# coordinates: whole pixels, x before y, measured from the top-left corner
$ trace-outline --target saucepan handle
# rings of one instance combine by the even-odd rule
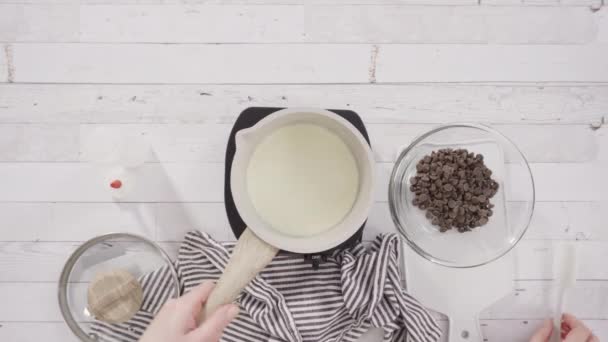
[[[271,262],[273,258],[278,252],[277,248],[270,245],[256,236],[248,227],[240,237],[233,251],[229,262],[208,299],[199,318],[199,324],[220,306],[234,302],[240,293],[249,283],[265,266]]]

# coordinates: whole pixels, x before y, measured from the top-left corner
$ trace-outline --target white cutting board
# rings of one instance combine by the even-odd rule
[[[511,293],[514,288],[514,255],[512,251],[497,260],[485,265],[469,268],[455,268],[439,265],[421,257],[403,241],[403,263],[407,291],[416,298],[425,306],[448,316],[449,322],[449,341],[483,341],[478,319],[480,312],[498,300]],[[500,188],[493,201],[496,206],[494,210],[495,214],[488,225],[466,233],[451,232],[433,235],[429,234],[416,238],[432,239],[435,249],[443,251],[443,258],[468,260],[473,264],[478,261],[481,252],[486,259],[497,247],[492,244],[507,239],[510,232],[505,208],[506,202],[504,186],[506,157],[501,147],[493,141],[485,139],[469,139],[463,136],[464,140],[445,145],[427,143],[419,147],[419,153],[423,155],[440,148],[464,148],[475,153],[481,153],[484,157],[484,162],[493,172],[492,177],[500,184]],[[428,219],[422,218],[418,222],[414,221],[410,224],[427,224]],[[421,211],[410,215],[424,215]]]
[[[483,341],[478,318],[480,312],[498,300],[511,293],[514,289],[515,264],[513,250],[499,259],[486,265],[470,268],[452,268],[436,264],[425,259],[416,253],[404,241],[403,246],[402,260],[405,273],[405,283],[408,293],[420,301],[425,307],[444,314],[449,318],[449,341],[454,342],[458,341],[477,342]]]

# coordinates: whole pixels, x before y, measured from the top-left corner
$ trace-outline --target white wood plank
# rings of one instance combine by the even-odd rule
[[[12,322],[17,321],[61,321],[62,319],[57,305],[56,288],[56,282],[40,283],[17,283],[0,283],[0,299],[5,305],[0,306],[0,321]],[[550,308],[549,303],[551,282],[545,281],[522,281],[515,282],[516,292],[495,304],[481,314],[481,319],[542,319],[550,316]],[[587,281],[577,283],[570,293],[566,309],[578,316],[585,319],[608,319],[608,281]],[[77,290],[85,291],[87,283],[73,284]],[[592,306],[588,303],[597,303]]]
[[[489,81],[536,82],[540,81],[555,82],[600,82],[608,80],[608,44],[571,47],[556,45],[537,46],[503,45],[381,45],[377,58],[376,77],[378,83],[389,82],[480,82]]]
[[[224,162],[226,145],[232,124],[206,124],[102,125],[82,125],[80,130],[81,144],[80,161],[98,161],[119,156],[122,147],[120,142],[132,135],[144,137],[146,142],[154,152],[150,154],[147,161],[174,162]],[[584,125],[571,126],[561,125],[526,126],[522,125],[494,125],[495,128],[517,143],[529,162],[589,162],[599,160],[608,161],[608,136],[602,131],[595,131]],[[385,162],[394,161],[402,150],[415,138],[432,129],[435,125],[419,124],[398,125],[392,124],[368,124],[367,128],[372,144],[376,160]],[[40,159],[28,158],[33,161],[55,161],[52,154],[48,154],[48,159],[44,154]],[[50,140],[47,146],[54,146],[59,154],[65,147]],[[13,147],[6,152],[12,156]],[[4,158],[0,148],[0,160]],[[546,146],[553,146],[549,151]]]
[[[0,161],[78,161],[79,137],[79,127],[76,125],[38,125],[34,124],[18,125],[8,125],[0,124]]]
[[[154,152],[149,155],[147,162],[223,162],[225,155],[225,148],[232,125],[228,124],[98,125],[84,125],[78,126],[70,124],[64,125],[0,124],[0,161],[102,161],[118,157],[122,142],[129,136],[143,136]],[[530,162],[588,162],[597,160],[608,161],[608,135],[603,131],[595,131],[584,125],[573,126],[559,125],[528,126],[497,125],[493,126],[515,142]],[[368,124],[367,127],[377,161],[394,161],[402,148],[406,146],[416,137],[431,129],[435,125],[419,124],[398,125],[390,124]],[[552,146],[552,150],[547,150],[545,146]],[[78,149],[80,136],[80,152]]]
[[[117,45],[95,44],[18,44],[13,44],[14,82],[92,83],[297,83],[359,83],[368,81],[369,56],[372,46],[362,45],[299,45],[279,44],[257,45],[195,45],[127,44]],[[484,82],[488,81],[507,82],[597,82],[608,81],[608,45],[561,46],[557,45],[528,46],[522,45],[431,45],[420,44],[405,45],[380,45],[375,69],[377,82]],[[160,68],[161,65],[172,65],[172,68]],[[47,57],[40,61],[41,54]]]
[[[565,7],[568,6],[574,6],[572,7],[581,6],[588,7],[600,3],[600,5],[602,0],[481,0],[481,5],[486,6],[541,6],[545,8],[551,8],[555,6]]]
[[[519,319],[507,320],[494,319],[490,320],[481,320],[481,327],[485,341],[492,342],[502,341],[507,342],[528,342],[533,333],[542,325],[543,320],[523,320]],[[608,338],[608,321],[604,320],[584,320],[584,322],[594,333],[600,340],[604,340]]]
[[[8,82],[9,80],[8,75],[8,71],[10,66],[8,62],[12,57],[12,53],[8,45],[0,44],[0,48],[2,48],[2,51],[0,51],[0,82]]]
[[[561,0],[523,0],[523,3],[528,5],[541,6],[552,6],[559,5]]]
[[[64,322],[1,322],[0,339],[9,341],[20,342],[37,342],[42,340],[55,341],[76,342],[77,340]],[[492,320],[481,320],[481,327],[485,342],[527,342],[535,330],[542,324],[543,320],[506,320],[494,319]],[[593,330],[595,335],[602,340],[608,338],[608,323],[604,320],[584,320],[585,324]],[[440,319],[439,323],[443,331],[446,332],[448,328],[448,322]],[[447,335],[445,332],[440,339],[441,342],[447,342]],[[378,341],[378,336],[374,335],[375,339],[370,339],[370,341]]]
[[[553,269],[554,257],[560,241],[528,240],[522,242],[516,247],[515,252],[517,263],[517,279],[529,279],[533,280],[544,279],[554,279]],[[603,262],[608,256],[607,241],[577,241],[577,278],[588,280],[604,280],[608,279],[608,269],[602,266]]]
[[[0,196],[0,201],[47,201],[70,202],[112,202],[113,198],[108,183],[109,168],[100,165],[84,163],[0,163],[0,176],[6,176],[0,183],[4,189]],[[129,178],[132,182],[133,190],[129,195],[120,200],[124,202],[193,201],[220,201],[223,197],[223,164],[162,164],[156,163],[145,165],[133,171]]]
[[[598,31],[599,29],[597,40],[598,38],[598,42],[604,43],[608,43],[608,6],[601,6],[601,8],[596,13],[599,19],[598,22]],[[596,7],[594,8],[597,8],[597,4]]]
[[[160,203],[156,204],[136,203],[0,203],[0,216],[4,218],[4,228],[0,241],[82,241],[95,236],[120,231],[148,236],[161,241],[180,241],[185,233],[193,229],[204,230],[220,241],[229,241],[234,239],[229,227],[223,203]],[[537,202],[530,227],[524,238],[538,240],[575,240],[608,241],[608,234],[603,223],[603,214],[608,208],[608,202]],[[386,202],[377,202],[370,213],[364,236],[366,240],[372,240],[377,234],[395,231]]]
[[[161,241],[174,241],[181,242],[186,233],[193,230],[197,230],[205,232],[209,234],[215,239],[219,241],[234,241],[235,237],[230,227],[223,203],[158,203],[156,206],[156,225],[157,231],[156,238]]]
[[[602,133],[594,131],[587,126],[568,126],[560,125],[554,126],[548,125],[530,126],[494,125],[493,127],[515,142],[530,163],[563,162],[587,162],[608,159],[608,152],[599,152],[608,149],[608,138]],[[405,125],[385,124],[369,124],[367,128],[372,142],[376,160],[386,162],[395,161],[402,150],[406,147],[417,137],[432,129],[433,125],[421,125],[409,124]],[[546,148],[551,145],[551,149]]]
[[[79,6],[75,4],[71,5],[60,4],[50,5],[46,4],[38,5],[4,4],[0,6],[0,41],[10,42],[15,41],[78,41],[79,19]]]
[[[171,124],[149,125],[95,125],[80,125],[81,148],[79,156],[81,161],[89,161],[110,160],[119,155],[122,148],[119,143],[127,137],[134,136],[142,137],[142,141],[149,146],[152,151],[145,161],[153,162],[223,162],[225,158],[226,147],[232,124]]]
[[[151,4],[180,4],[184,5],[205,4],[244,5],[274,5],[278,4],[289,5],[307,5],[311,4],[342,5],[364,5],[368,4],[373,5],[388,5],[392,4],[405,5],[476,5],[478,1],[472,0],[0,0],[0,3],[19,4],[138,4],[142,5]]]
[[[600,122],[603,117],[608,122],[608,85],[568,86],[529,85],[517,86],[493,85],[248,85],[88,85],[0,84],[0,122],[9,123],[232,123],[240,112],[248,106],[301,107],[317,107],[356,110],[366,123],[440,123],[458,121],[505,123],[545,124],[578,123],[588,124]]]
[[[66,323],[62,322],[0,322],[0,340],[6,341],[17,342],[57,341],[70,342],[77,342],[80,340],[71,332]]]
[[[506,6],[513,6],[520,5],[520,6],[524,4],[523,0],[481,0],[481,5],[487,6],[485,5],[493,6],[491,5]]]
[[[603,214],[608,212],[607,202],[603,202],[589,203],[582,202],[576,203],[563,204],[562,208],[564,209],[567,215],[566,225],[564,231],[573,236],[579,240],[586,240],[600,239],[605,240],[608,238],[608,234]],[[547,236],[544,232],[538,235]]]
[[[51,282],[56,281],[64,264],[73,251],[79,246],[82,242],[0,242],[0,282]],[[560,241],[524,240],[514,250],[517,263],[515,280],[553,280],[553,257]],[[608,256],[606,241],[578,241],[578,264],[577,279],[584,281],[608,281],[608,269],[602,267],[602,263]],[[179,242],[162,242],[162,246],[172,258],[176,258],[178,249],[183,237],[178,238]],[[228,226],[223,226],[224,235],[231,235],[225,240],[235,240]],[[214,228],[207,229],[200,229],[211,234],[215,239],[220,239],[215,232]],[[130,245],[127,253],[136,253],[139,249]],[[180,226],[170,226],[180,230]]]
[[[0,203],[0,217],[2,217],[2,230],[1,239],[7,241],[83,241],[101,235],[116,232],[123,232],[137,234],[155,238],[156,225],[154,204],[140,203]]]
[[[98,165],[86,163],[0,163],[0,202],[113,202],[112,195],[107,184],[107,169]],[[223,198],[223,163],[153,163],[143,165],[130,177],[133,182],[133,191],[120,201],[127,202],[221,202]],[[536,200],[541,201],[600,201],[608,199],[608,181],[604,175],[608,172],[608,164],[603,163],[587,164],[559,163],[541,163],[531,165],[536,187]],[[379,201],[386,201],[386,193],[392,168],[392,163],[376,163],[376,173],[375,198]],[[509,189],[508,198],[514,201],[521,200],[524,188],[514,187]],[[515,179],[524,176],[518,172],[514,174]]]
[[[116,45],[108,44],[12,44],[16,82],[93,83],[336,83],[354,83],[367,82],[370,45],[291,45],[287,44],[269,45],[208,45],[124,44]]]
[[[593,6],[602,5],[602,0],[559,0],[559,4],[563,6]]]
[[[537,201],[604,201],[608,192],[608,182],[604,176],[607,172],[605,164],[540,163],[530,165],[535,184]],[[377,163],[377,170],[378,176],[376,180],[376,200],[386,199],[386,192],[388,188],[389,176],[393,165],[389,163]],[[514,201],[525,199],[525,193],[526,189],[515,186],[507,189],[507,198]],[[510,169],[509,171],[513,176],[512,184],[524,184],[521,177],[527,177],[522,169]],[[565,180],[576,180],[575,182]]]
[[[608,202],[536,202],[533,216],[528,229],[524,236],[524,240],[539,240],[548,243],[552,240],[608,241],[608,232],[605,227],[603,216],[608,209]],[[364,234],[365,240],[371,240],[378,234],[396,231],[386,202],[377,202],[371,210]]]
[[[2,272],[0,275],[0,282],[52,282],[57,281],[66,261],[69,257],[81,244],[81,242],[5,242],[0,244],[0,268]],[[113,246],[125,249],[125,258],[136,255],[141,255],[142,251],[146,251],[145,246],[131,243],[127,245],[114,241]],[[177,259],[177,254],[180,243],[162,243],[161,245],[174,261]],[[90,281],[94,276],[93,272],[83,273],[79,281]]]
[[[516,7],[498,8],[494,7],[382,6],[317,5],[297,6],[271,5],[267,6],[173,5],[15,5],[0,5],[0,22],[4,21],[7,27],[0,35],[1,40],[17,42],[76,42],[223,43],[441,43],[561,44],[593,42],[598,34],[597,25],[598,17],[586,8],[580,7]],[[333,30],[337,24],[341,30]]]
[[[531,166],[534,177],[537,197],[538,200],[571,200],[575,201],[598,200],[604,198],[604,194],[608,194],[608,183],[605,176],[607,171],[605,166],[591,166],[584,164],[558,164],[545,163],[547,164],[536,164]]]
[[[551,297],[554,286],[552,282],[548,281],[515,281],[515,292],[502,299],[483,312],[480,316],[482,318],[495,318],[499,319],[516,318],[530,318],[528,319],[551,317],[551,313],[553,306],[551,304]],[[577,316],[584,319],[605,319],[608,315],[608,282],[600,281],[578,281],[574,287],[570,289],[564,306],[564,310]]]
[[[228,223],[223,203],[214,203],[24,203],[0,203],[0,215],[4,228],[0,237],[0,241],[83,241],[95,236],[119,231],[143,235],[162,241],[180,241],[186,232],[195,229],[207,232],[220,241],[230,241],[234,239]],[[608,209],[608,202],[537,202],[532,220],[524,238],[530,240],[563,240],[608,241],[608,233],[603,222],[603,215]],[[370,240],[380,233],[394,232],[395,228],[390,216],[387,202],[376,202],[372,208],[365,230],[364,239]]]

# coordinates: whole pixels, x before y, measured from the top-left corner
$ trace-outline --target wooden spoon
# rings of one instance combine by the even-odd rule
[[[272,260],[279,250],[278,248],[267,243],[259,238],[247,227],[240,237],[233,251],[229,262],[208,299],[199,318],[199,326],[211,314],[222,305],[233,303],[241,292],[257,274],[261,272]]]

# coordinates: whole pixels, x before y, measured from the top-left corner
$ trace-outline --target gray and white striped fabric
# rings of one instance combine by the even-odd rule
[[[440,329],[431,315],[413,298],[406,293],[401,285],[399,273],[399,240],[395,234],[379,235],[368,250],[362,245],[335,253],[315,271],[300,255],[280,254],[250,284],[241,294],[238,300],[241,307],[241,315],[225,330],[222,340],[227,342],[254,341],[274,342],[285,341],[303,342],[314,341],[355,341],[371,327],[383,327],[385,341],[435,342],[440,338]],[[186,292],[206,280],[217,280],[228,261],[234,244],[220,244],[204,233],[189,232],[181,246],[176,264],[182,292]],[[170,276],[166,269],[160,269],[142,278],[145,300],[141,310],[133,319],[123,324],[94,323],[91,330],[103,341],[135,342],[169,296]]]

